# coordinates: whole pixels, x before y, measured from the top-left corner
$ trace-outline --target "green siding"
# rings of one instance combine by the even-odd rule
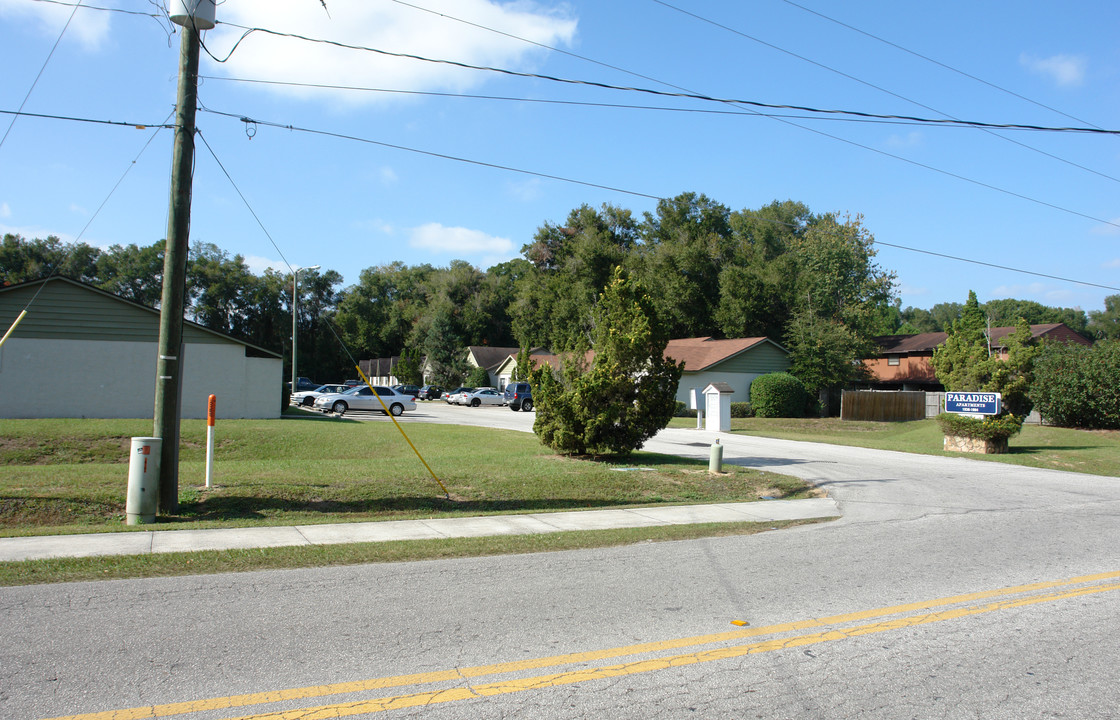
[[[159,312],[64,280],[49,281],[43,286],[36,284],[0,292],[0,337],[7,330],[30,301],[35,298],[25,317],[12,334],[13,338],[88,340],[120,342],[159,342]],[[186,324],[183,330],[184,342],[195,344],[244,344],[233,339]],[[34,296],[41,286],[43,291]]]
[[[762,374],[787,371],[790,365],[788,354],[776,346],[768,342],[763,342],[733,357],[705,369],[711,372],[758,373]]]

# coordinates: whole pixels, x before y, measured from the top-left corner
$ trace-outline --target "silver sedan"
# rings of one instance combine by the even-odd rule
[[[314,408],[322,412],[342,415],[349,410],[372,410],[384,412],[386,407],[393,416],[399,416],[405,411],[415,411],[416,405],[413,398],[384,386],[373,386],[373,390],[368,386],[359,386],[342,393],[323,395],[315,400]]]
[[[493,405],[500,406],[505,404],[505,402],[503,394],[493,389],[481,389],[466,395],[463,399],[463,403],[472,407],[478,407],[484,405]]]

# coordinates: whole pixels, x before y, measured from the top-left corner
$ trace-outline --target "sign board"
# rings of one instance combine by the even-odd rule
[[[945,396],[945,412],[961,414],[998,415],[1001,410],[1001,394],[992,392],[947,392]]]

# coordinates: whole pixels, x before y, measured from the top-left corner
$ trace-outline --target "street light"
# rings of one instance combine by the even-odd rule
[[[298,296],[297,292],[298,284],[298,273],[302,271],[320,269],[321,266],[317,265],[303,268],[293,268],[293,289],[292,312],[293,317],[292,324],[292,359],[291,392],[295,393],[297,389],[297,312]]]

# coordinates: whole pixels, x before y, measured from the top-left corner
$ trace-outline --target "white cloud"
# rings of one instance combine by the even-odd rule
[[[519,69],[545,52],[538,47],[400,4],[362,0],[329,0],[329,16],[317,1],[278,3],[274,0],[240,0],[219,5],[218,20],[228,23],[258,27],[346,44],[472,64]],[[452,66],[347,49],[256,32],[247,37],[220,70],[232,76],[295,82],[396,89],[461,91],[478,86],[494,75]],[[552,45],[568,44],[574,38],[577,22],[563,11],[525,2],[499,4],[488,0],[430,0],[424,4],[428,9],[543,44]],[[369,104],[395,97],[380,93],[339,91],[266,85],[273,92],[305,98],[333,97],[349,104]],[[232,46],[243,31],[219,26],[206,39],[215,55]]]
[[[1029,298],[1037,296],[1042,296],[1052,292],[1049,285],[1039,282],[1020,285],[1001,285],[990,290],[989,294],[989,298],[997,299],[1002,298]]]
[[[1113,260],[1105,263],[1101,267],[1108,268],[1120,268],[1120,257]]]
[[[11,218],[11,209],[8,203],[4,202],[0,204],[0,218]]]
[[[262,275],[266,269],[270,269],[282,273],[290,273],[288,266],[283,261],[257,256],[245,256],[244,261],[249,270],[256,275]]]
[[[378,174],[382,184],[387,186],[396,184],[398,180],[398,177],[395,171],[390,167],[385,166],[385,167],[380,168]]]
[[[1025,53],[1020,55],[1020,64],[1036,74],[1049,78],[1062,87],[1073,87],[1083,84],[1087,68],[1087,59],[1082,56],[1078,56],[1059,54],[1044,58],[1040,58]]]
[[[540,178],[532,178],[526,181],[507,183],[507,190],[510,195],[521,202],[532,202],[540,199],[543,195],[542,188],[542,183]]]
[[[904,135],[893,134],[888,137],[886,143],[888,147],[900,149],[907,148],[916,147],[923,144],[924,138],[923,133],[915,131]]]
[[[76,39],[87,50],[96,50],[109,35],[111,13],[101,11],[79,8],[76,13],[72,7],[22,0],[0,0],[0,17],[8,21],[22,22],[31,24],[36,32],[45,36],[56,38],[66,28],[64,39]],[[73,11],[73,20],[66,24]]]
[[[514,243],[509,239],[489,235],[480,231],[459,227],[446,227],[438,223],[428,223],[410,230],[409,245],[414,248],[431,251],[442,254],[450,254],[466,259],[472,256],[484,255],[487,259],[501,256],[507,259],[515,253]]]
[[[1108,236],[1115,235],[1120,235],[1120,217],[1109,220],[1111,224],[1100,224],[1095,226],[1090,230],[1091,234],[1098,235],[1104,235]]]

